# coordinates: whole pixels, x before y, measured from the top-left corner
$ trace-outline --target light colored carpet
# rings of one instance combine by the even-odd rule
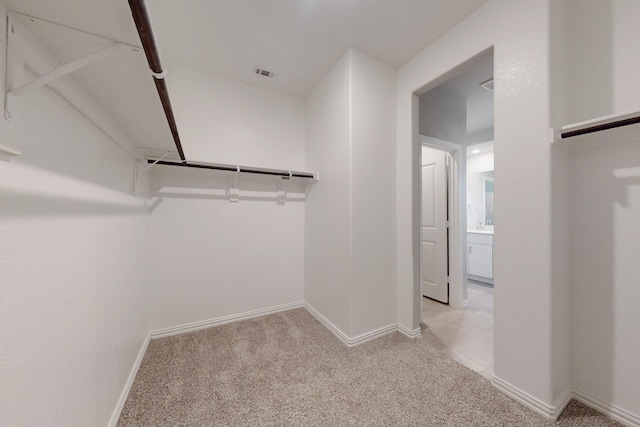
[[[447,357],[421,339],[412,340],[395,333],[353,348],[346,347],[303,308],[259,318],[151,341],[117,426],[301,426],[412,426],[611,426],[620,425],[575,401],[571,403],[557,423],[548,421],[494,390],[489,381]]]

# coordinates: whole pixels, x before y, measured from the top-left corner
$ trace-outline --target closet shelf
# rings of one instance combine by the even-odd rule
[[[636,112],[621,114],[615,114],[564,126],[560,130],[556,132],[553,143],[567,148],[572,151],[616,145],[632,142],[640,141],[640,112]]]

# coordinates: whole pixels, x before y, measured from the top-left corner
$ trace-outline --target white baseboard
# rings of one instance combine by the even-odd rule
[[[555,410],[554,420],[557,420],[568,404],[569,404],[573,397],[572,388],[567,388],[561,393],[559,397],[556,401],[554,406]]]
[[[398,324],[392,324],[366,333],[353,338],[348,337],[347,335],[310,305],[305,302],[304,306],[313,316],[336,336],[340,340],[346,345],[350,347],[353,347],[383,336],[393,332],[398,331],[410,338],[416,338],[422,335],[419,328],[412,331]]]
[[[600,400],[586,393],[576,389],[568,389],[557,399],[558,403],[552,406],[548,405],[518,388],[499,378],[494,375],[492,378],[492,384],[498,390],[532,410],[548,419],[556,420],[571,400],[574,399],[595,410],[627,426],[634,427],[640,427],[640,417],[613,405]]]
[[[520,389],[501,379],[493,375],[491,380],[492,384],[496,389],[537,413],[550,420],[556,420],[571,398],[571,393],[567,391],[566,396],[562,395],[561,402],[557,405],[549,405],[543,402]]]
[[[419,327],[415,329],[411,330],[400,324],[397,324],[397,329],[399,332],[407,337],[412,339],[421,337],[422,333],[421,328]]]
[[[138,355],[133,365],[124,387],[108,424],[108,427],[116,427],[118,421],[125,403],[128,397],[130,391],[148,346],[150,339],[150,335],[148,332],[138,353]]]
[[[576,389],[573,389],[573,398],[594,409],[627,426],[640,427],[640,417],[632,414],[622,409],[600,400],[586,393]]]
[[[348,344],[351,347],[353,347],[397,331],[397,324],[393,324],[365,333],[353,338],[349,339]]]
[[[300,301],[292,303],[270,307],[266,308],[217,318],[180,325],[172,327],[154,330],[150,331],[150,335],[151,339],[155,339],[185,333],[196,331],[202,329],[250,319],[280,312],[303,307],[304,303]]]
[[[340,340],[349,347],[349,337],[345,334],[336,326],[327,319],[316,310],[312,306],[305,302],[304,305],[305,309],[317,319],[321,323],[327,328]]]

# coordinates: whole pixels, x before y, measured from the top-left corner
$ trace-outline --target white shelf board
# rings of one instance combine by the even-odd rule
[[[616,145],[640,141],[640,122],[631,124],[619,125],[640,118],[640,112],[635,112],[620,114],[615,114],[581,122],[565,126],[556,132],[553,143],[567,148],[572,151]],[[580,135],[571,136],[572,133],[578,133],[589,129],[589,133],[585,133]],[[617,127],[608,128],[606,127],[618,125]]]
[[[12,158],[11,157],[19,156],[21,155],[21,151],[19,149],[0,143],[0,160],[9,162],[8,161]]]

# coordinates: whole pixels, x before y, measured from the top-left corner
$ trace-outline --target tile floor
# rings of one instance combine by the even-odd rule
[[[442,350],[453,359],[488,378],[492,376],[493,368],[493,287],[477,282],[468,281],[468,292],[469,306],[465,309],[456,309],[449,306],[424,297],[422,301],[423,337],[432,345]]]

